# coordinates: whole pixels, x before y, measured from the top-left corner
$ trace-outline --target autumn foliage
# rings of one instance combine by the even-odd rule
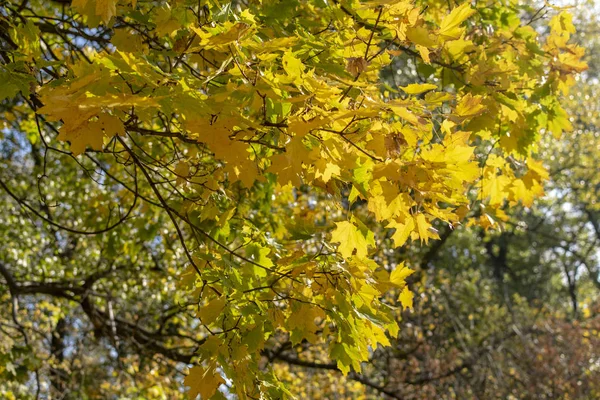
[[[395,393],[361,376],[362,363],[370,362],[375,349],[390,346],[404,329],[400,314],[414,305],[415,291],[408,282],[421,282],[425,272],[409,258],[395,257],[408,247],[435,246],[455,229],[470,227],[487,231],[502,227],[514,208],[533,206],[550,174],[539,159],[541,142],[574,129],[561,103],[575,82],[575,76],[587,69],[583,49],[569,41],[575,30],[570,12],[553,9],[549,19],[528,2],[500,1],[457,2],[400,0],[178,1],[9,1],[0,15],[2,113],[6,130],[26,132],[25,140],[46,149],[34,159],[38,183],[21,185],[15,177],[3,177],[0,185],[7,195],[40,224],[50,228],[57,245],[68,247],[70,235],[97,240],[77,249],[91,258],[65,264],[58,276],[84,282],[83,289],[65,288],[61,298],[79,303],[99,337],[107,337],[118,350],[121,335],[133,338],[168,358],[177,342],[185,352],[172,359],[192,365],[184,381],[172,385],[189,387],[189,397],[284,398],[296,395],[292,376],[271,364],[297,345],[312,349],[312,359],[287,360],[302,366],[324,365],[391,397]],[[89,272],[98,274],[135,264],[140,269],[127,279],[157,268],[169,277],[149,281],[134,310],[122,310],[130,319],[143,309],[165,311],[151,294],[166,293],[188,314],[165,340],[166,319],[156,335],[115,318],[104,299],[86,297],[96,281],[76,274],[96,257],[114,261]],[[1,269],[13,296],[25,295],[31,287],[14,281],[6,258]],[[65,192],[43,182],[54,174],[61,178]],[[406,64],[414,71],[410,78],[398,74]],[[42,194],[38,203],[26,197],[32,191]],[[93,190],[83,184],[84,178],[96,183]],[[566,335],[575,327],[561,326]]]

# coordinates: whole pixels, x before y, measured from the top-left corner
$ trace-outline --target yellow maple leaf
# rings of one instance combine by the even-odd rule
[[[418,45],[415,46],[419,52],[421,56],[421,57],[426,64],[430,64],[431,62],[430,56],[430,52],[428,48],[424,46]]]
[[[417,45],[425,47],[435,47],[435,42],[429,35],[430,31],[426,28],[421,26],[417,26],[413,27],[408,27],[406,34],[409,39],[410,40]]]
[[[532,172],[536,174],[541,181],[546,180],[549,178],[549,174],[547,170],[543,165],[542,161],[539,161],[532,158],[528,158],[527,161],[527,166],[530,172]]]
[[[440,27],[439,35],[445,40],[452,40],[460,38],[464,30],[465,29],[459,26],[468,18],[475,13],[475,10],[471,8],[470,4],[467,2],[458,7],[454,8],[451,13],[442,20]]]
[[[533,204],[534,197],[534,193],[526,187],[525,183],[520,179],[516,179],[513,183],[512,187],[510,189],[513,195],[513,199],[516,201],[521,201],[524,206],[529,207]]]
[[[496,175],[494,176],[486,177],[483,182],[482,193],[482,197],[485,198],[489,196],[489,205],[499,205],[503,202],[507,195],[507,194],[504,190],[506,186],[510,183],[510,179],[503,175]]]
[[[401,303],[405,310],[406,309],[408,308],[413,309],[413,303],[414,295],[412,291],[411,291],[406,285],[400,294],[398,299]]]
[[[437,89],[437,85],[433,84],[426,83],[424,84],[418,84],[414,83],[416,84],[410,84],[401,88],[405,93],[410,94],[418,94],[426,92],[432,90]]]
[[[96,15],[100,17],[106,25],[116,13],[117,0],[96,0],[96,7],[95,9]]]
[[[202,28],[190,27],[197,34],[200,39],[200,45],[202,48],[211,49],[215,48],[218,49],[225,47],[232,43],[243,39],[247,35],[253,32],[253,27],[243,22],[235,22],[226,21],[223,25],[216,28]],[[190,51],[197,51],[198,46],[194,46],[187,50]],[[179,28],[180,23],[175,19],[173,19]]]
[[[419,124],[419,120],[417,116],[405,107],[397,106],[393,105],[389,108],[397,115],[403,119],[415,125]]]
[[[282,58],[282,64],[285,71],[288,75],[294,82],[298,83],[302,83],[302,75],[304,70],[304,66],[301,60],[295,57],[292,51],[287,50],[284,54]]]
[[[398,192],[397,188],[393,183],[386,181],[374,181],[371,186],[370,195],[371,195],[368,199],[368,209],[375,214],[376,219],[379,221],[388,220],[401,214],[408,214],[408,206],[404,204],[402,196]]]
[[[481,96],[477,95],[473,96],[470,92],[461,98],[457,104],[455,113],[459,116],[464,117],[472,117],[481,113],[486,108],[481,103],[483,99]]]
[[[412,275],[415,271],[410,268],[406,267],[404,262],[402,262],[394,269],[390,275],[390,282],[395,285],[401,287],[407,283],[405,281],[408,276]]]
[[[210,368],[206,369],[201,366],[193,366],[184,380],[184,385],[190,388],[188,392],[188,396],[190,400],[195,400],[199,394],[202,400],[209,399],[214,395],[220,385],[225,382],[219,373],[216,372],[214,368]]]
[[[315,163],[316,170],[315,171],[315,177],[318,179],[322,179],[325,184],[333,177],[339,177],[341,172],[340,166],[324,158],[319,158]]]
[[[367,256],[367,246],[372,239],[370,240],[360,231],[356,225],[348,221],[344,221],[340,222],[336,222],[336,228],[332,233],[332,237],[331,241],[340,243],[338,250],[344,258],[348,258],[356,254],[356,257],[363,258]]]
[[[277,175],[278,182],[282,185],[286,185],[289,183],[297,187],[301,186],[302,181],[301,177],[303,173],[303,164],[309,162],[309,152],[302,140],[302,136],[294,136],[286,146],[286,152],[272,156],[271,159],[271,165],[267,170]]]
[[[404,223],[402,223],[395,221],[393,221],[386,227],[396,229],[395,233],[393,234],[392,239],[394,241],[394,245],[397,247],[404,245],[408,239],[415,228],[415,224],[413,219],[409,216]]]
[[[549,25],[553,33],[556,33],[560,35],[564,35],[569,36],[569,34],[576,32],[575,28],[572,22],[573,15],[568,12],[562,11],[550,20]]]
[[[288,124],[288,132],[293,133],[297,136],[303,137],[307,134],[312,130],[326,124],[328,120],[319,116],[307,121],[306,121],[300,117],[291,117]]]
[[[432,226],[427,220],[424,214],[418,214],[415,218],[415,222],[421,242],[428,243],[429,238],[438,238],[437,233],[434,233]]]
[[[295,312],[291,313],[287,321],[287,329],[293,331],[291,339],[293,343],[297,343],[306,338],[309,342],[315,342],[317,338],[316,333],[318,329],[318,325],[315,321],[325,317],[323,310],[315,306],[303,304],[301,304]]]
[[[579,73],[584,71],[588,69],[588,65],[587,62],[580,60],[583,55],[583,48],[577,47],[570,47],[568,52],[563,53],[559,54],[558,59],[560,63],[560,68],[562,71],[570,73],[575,72]]]
[[[214,299],[200,309],[197,314],[201,321],[205,325],[209,325],[216,320],[223,310],[226,304],[226,300],[224,296]]]
[[[122,137],[125,133],[123,124],[117,117],[104,113],[100,114],[97,120],[93,121],[86,121],[91,116],[88,114],[79,114],[75,112],[70,119],[63,117],[66,122],[61,128],[57,140],[70,142],[70,148],[74,155],[78,155],[84,152],[89,145],[93,150],[100,151],[103,147],[104,137],[112,137],[118,134]],[[94,113],[93,109],[90,113]]]
[[[174,174],[177,176],[176,181],[176,185],[180,185],[184,183],[189,176],[190,174],[190,168],[188,163],[184,161],[179,161],[176,166],[174,170]]]

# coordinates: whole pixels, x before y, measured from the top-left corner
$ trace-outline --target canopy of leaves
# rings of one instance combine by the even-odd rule
[[[8,1],[0,13],[0,112],[3,121],[0,176],[2,198],[0,272],[6,284],[0,295],[2,302],[0,357],[6,360],[0,374],[8,377],[5,395],[68,393],[76,398],[136,397],[171,398],[187,385],[190,398],[284,398],[307,395],[295,372],[273,364],[277,362],[338,372],[380,394],[401,398],[393,378],[362,374],[378,365],[373,356],[395,351],[404,340],[418,347],[439,323],[439,313],[451,307],[462,317],[485,312],[487,323],[505,326],[509,314],[531,312],[527,306],[475,310],[468,304],[459,309],[436,301],[444,290],[471,291],[487,278],[501,282],[500,298],[528,298],[519,284],[538,287],[525,279],[515,279],[514,288],[505,282],[508,232],[495,237],[489,228],[512,224],[512,217],[542,194],[549,175],[538,155],[574,149],[555,147],[552,143],[575,128],[561,102],[586,67],[583,48],[571,42],[575,31],[571,15],[512,1],[451,2],[323,0],[201,1],[30,1]],[[474,256],[486,252],[496,267],[491,278],[452,269],[435,276],[426,272],[435,255],[450,265],[460,257],[437,253],[446,241]],[[398,375],[399,380],[425,382],[449,375],[431,363]],[[484,329],[468,339],[452,338],[469,349],[504,342],[496,331]],[[431,318],[429,332],[400,317],[416,305]],[[449,371],[461,372],[479,358],[478,350],[467,356],[448,355]],[[593,193],[580,190],[575,197],[589,201],[589,215],[598,215]],[[183,380],[175,370],[195,363]],[[456,229],[461,239],[447,240]],[[358,389],[345,385],[351,398]]]

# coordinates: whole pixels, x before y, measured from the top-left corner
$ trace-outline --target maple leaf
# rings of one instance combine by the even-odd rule
[[[519,200],[522,201],[523,205],[527,207],[531,207],[533,203],[535,197],[534,192],[528,189],[525,184],[523,180],[517,178],[513,183],[510,189],[513,194],[514,199],[517,201]]]
[[[96,10],[95,8],[96,13],[102,20],[106,25],[110,21],[113,16],[116,15],[116,7],[118,0],[96,0]]]
[[[470,92],[460,99],[458,104],[457,104],[455,112],[457,116],[468,118],[472,117],[481,113],[485,108],[481,103],[482,101],[482,96],[473,96]]]
[[[395,233],[392,235],[392,239],[396,247],[399,247],[405,244],[408,239],[413,231],[414,231],[415,225],[414,219],[412,217],[408,217],[404,222],[393,221],[386,227],[390,228],[395,229]]]
[[[330,351],[330,356],[336,360],[338,368],[339,368],[343,375],[347,375],[352,367],[353,368],[358,371],[360,370],[360,356],[357,351],[352,348],[344,343],[334,343]]]
[[[427,220],[424,214],[418,214],[415,218],[415,222],[421,242],[428,243],[429,238],[438,238],[438,234],[434,232],[431,224]]]
[[[551,19],[549,22],[549,26],[550,26],[553,32],[560,34],[568,34],[575,33],[575,28],[572,22],[573,15],[565,11],[562,11]]]
[[[367,256],[367,248],[369,244],[374,245],[373,235],[370,231],[366,234],[361,231],[354,223],[347,221],[340,222],[336,222],[336,229],[332,232],[331,241],[340,243],[338,250],[344,258],[349,258],[355,255],[359,258],[363,258]]]
[[[248,331],[244,336],[244,342],[248,347],[248,352],[253,352],[258,351],[263,349],[265,344],[263,325],[259,324]]]
[[[212,300],[204,306],[201,307],[197,314],[198,317],[204,325],[209,325],[213,323],[219,316],[223,310],[226,304],[226,298],[222,296]]]
[[[400,294],[398,299],[401,303],[402,305],[405,309],[409,308],[412,309],[413,307],[413,303],[414,293],[406,286],[405,286]]]
[[[302,77],[304,69],[304,65],[302,64],[301,60],[296,57],[292,52],[288,50],[284,54],[282,58],[282,64],[284,69],[288,75],[294,82],[298,83],[302,83]]]
[[[505,187],[511,182],[506,176],[500,175],[496,175],[494,176],[488,177],[483,181],[482,195],[484,198],[489,196],[489,200],[490,204],[494,204],[498,205],[502,203],[506,196]]]
[[[324,311],[317,307],[304,304],[297,307],[296,312],[290,315],[287,320],[287,327],[292,333],[290,339],[294,345],[295,344],[299,343],[304,339],[314,342],[317,340],[316,332],[318,328],[318,326],[315,319],[324,318]]]
[[[466,2],[459,6],[453,9],[449,15],[445,16],[440,25],[439,35],[445,40],[459,39],[465,29],[459,26],[468,18],[477,11],[471,7],[469,2]]]
[[[431,47],[435,47],[436,43],[434,39],[430,36],[430,31],[424,27],[420,26],[414,26],[416,27],[411,27],[407,29],[407,37],[414,43],[419,46],[425,47],[426,48]]]
[[[92,121],[86,120],[96,112],[93,110],[87,113],[74,114],[74,117],[64,117],[66,122],[60,130],[58,140],[69,141],[73,154],[76,155],[83,153],[88,146],[97,151],[102,150],[105,137],[109,138],[116,135],[123,136],[125,132],[123,124],[118,118],[105,113],[100,114],[97,119]]]
[[[405,266],[405,262],[402,262],[394,269],[390,275],[390,282],[399,287],[403,287],[406,283],[405,281],[408,276],[412,275],[415,271]]]
[[[549,173],[547,169],[546,169],[541,161],[533,159],[534,158],[528,158],[527,161],[527,165],[528,169],[536,175],[539,181],[543,181],[548,179],[549,177]]]
[[[410,84],[401,88],[405,93],[410,94],[419,94],[432,90],[437,89],[437,85],[433,84]]]
[[[93,16],[98,16],[106,25],[110,21],[112,17],[116,15],[116,6],[119,0],[98,0],[94,1],[88,0],[74,0],[72,5],[76,9],[81,10],[79,11],[90,16],[93,11]]]
[[[202,400],[209,399],[213,396],[221,384],[225,383],[225,381],[218,372],[216,372],[214,368],[210,368],[206,369],[201,366],[194,366],[189,371],[187,375],[184,379],[184,385],[189,387],[188,396],[190,400],[195,400],[199,394]]]

